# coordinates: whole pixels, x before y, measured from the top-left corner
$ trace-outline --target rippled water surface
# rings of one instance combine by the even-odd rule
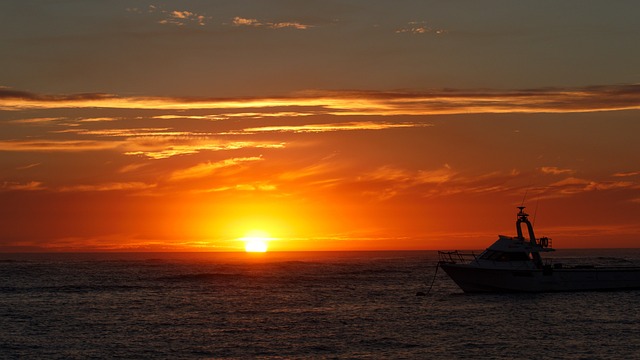
[[[640,291],[527,294],[465,295],[440,270],[428,296],[415,296],[419,292],[427,292],[435,271],[436,252],[352,252],[348,253],[177,254],[0,254],[0,358],[418,358],[557,358],[568,359],[636,358],[640,352]],[[580,251],[561,251],[566,260],[638,264],[640,256],[639,250],[584,250]]]

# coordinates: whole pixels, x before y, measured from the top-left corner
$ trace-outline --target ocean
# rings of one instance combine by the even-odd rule
[[[640,353],[640,291],[527,294],[464,294],[441,270],[436,273],[437,253],[433,251],[377,252],[316,252],[248,254],[242,253],[105,253],[61,254],[0,254],[0,359],[249,359],[460,359],[464,358],[503,359],[607,359],[638,358]],[[636,265],[640,264],[640,249],[604,250],[559,250],[555,261],[582,261]]]

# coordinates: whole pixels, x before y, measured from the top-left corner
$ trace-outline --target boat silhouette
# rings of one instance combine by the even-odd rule
[[[516,223],[517,236],[513,237],[501,235],[495,242],[479,255],[471,252],[453,251],[439,251],[439,265],[463,291],[468,293],[481,292],[552,292],[608,290],[640,289],[640,266],[612,266],[578,265],[571,266],[560,263],[553,264],[550,260],[544,260],[541,254],[554,251],[551,239],[546,237],[536,238],[534,230],[524,206],[520,205]],[[527,228],[528,240],[523,233],[523,224]]]

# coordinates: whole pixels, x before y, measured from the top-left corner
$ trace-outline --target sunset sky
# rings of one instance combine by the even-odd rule
[[[525,201],[539,236],[551,236],[555,248],[640,246],[640,1],[504,1],[242,0],[192,1],[4,0],[0,10],[0,251],[244,251],[241,238],[254,231],[270,236],[269,250],[481,249],[501,235],[515,235],[516,207]]]

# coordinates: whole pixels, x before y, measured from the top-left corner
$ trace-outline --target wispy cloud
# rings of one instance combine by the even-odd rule
[[[375,170],[360,177],[360,180],[365,181],[382,181],[401,182],[413,184],[436,183],[441,183],[449,180],[456,174],[447,163],[439,169],[412,171],[391,166],[383,166]]]
[[[283,132],[306,133],[314,133],[338,131],[369,130],[380,130],[396,128],[424,127],[431,126],[431,124],[417,123],[398,123],[376,122],[350,122],[348,123],[318,124],[310,124],[294,126],[273,126],[257,127],[244,129],[240,132],[254,133],[265,132]]]
[[[82,118],[78,120],[78,122],[89,123],[105,122],[109,122],[119,120],[119,118],[109,117],[91,117],[87,118]]]
[[[570,177],[548,185],[546,192],[548,194],[565,195],[569,195],[587,192],[618,189],[640,189],[640,185],[635,182],[629,181],[597,181],[572,177]]]
[[[158,185],[154,184],[149,184],[141,182],[112,182],[108,183],[85,185],[81,185],[67,186],[59,188],[58,191],[63,192],[90,192],[113,191],[140,190],[154,188]]]
[[[145,9],[133,7],[134,8],[126,8],[127,12],[138,14],[143,14],[159,16],[162,18],[156,22],[163,25],[171,25],[180,27],[191,24],[202,26],[206,25],[206,23],[211,17],[186,10],[165,10],[162,6],[150,5]]]
[[[381,200],[386,200],[406,192],[415,191],[424,195],[427,193],[424,189],[416,191],[416,187],[425,185],[434,186],[447,182],[451,182],[459,174],[446,164],[442,167],[437,169],[413,171],[392,166],[383,166],[362,175],[358,177],[357,181],[364,190],[364,195]],[[453,184],[448,184],[448,190],[450,191],[454,188]]]
[[[168,13],[169,17],[168,19],[161,20],[160,23],[172,24],[176,25],[181,26],[185,25],[185,23],[190,22],[194,22],[201,26],[205,25],[206,16],[202,15],[199,15],[195,13],[185,10],[181,11],[175,10]]]
[[[18,119],[9,121],[10,123],[27,124],[48,124],[59,121],[64,120],[65,120],[65,118],[57,117],[42,117],[38,118],[32,118]]]
[[[143,167],[148,165],[148,163],[136,163],[132,164],[129,164],[124,166],[117,170],[118,173],[129,173],[137,170]]]
[[[50,132],[55,133],[67,133],[72,132],[81,135],[92,135],[108,137],[188,137],[202,137],[215,135],[216,134],[201,132],[179,131],[175,131],[170,128],[123,128],[119,129],[102,129],[98,130],[78,129],[56,130]]]
[[[219,169],[239,165],[243,163],[258,161],[263,160],[262,157],[246,157],[242,158],[233,158],[211,163],[211,162],[202,163],[185,169],[178,170],[172,173],[169,178],[169,181],[180,181],[190,179],[206,177],[210,175]]]
[[[135,155],[144,156],[153,159],[163,159],[181,155],[188,155],[198,153],[202,151],[213,151],[236,150],[246,148],[267,148],[276,149],[285,147],[285,143],[267,141],[263,142],[255,141],[227,141],[211,139],[165,139],[164,142],[150,141],[137,142],[127,146],[134,149],[125,152],[126,155]]]
[[[204,151],[215,151],[236,150],[246,148],[284,148],[285,144],[281,142],[267,141],[239,141],[219,139],[204,137],[145,136],[141,137],[132,137],[122,140],[10,140],[0,141],[0,151],[27,152],[71,152],[102,151],[109,150],[122,152],[126,155],[141,156],[153,159],[163,159],[175,156],[194,154]]]
[[[315,112],[305,112],[301,111],[297,112],[291,111],[286,112],[247,112],[225,113],[205,115],[190,115],[186,114],[180,115],[170,114],[153,116],[154,119],[165,119],[163,120],[182,119],[207,120],[214,120],[214,121],[231,119],[235,118],[250,119],[275,118],[286,117],[302,117],[316,115],[319,113]]]
[[[336,154],[331,154],[320,159],[316,162],[302,166],[295,166],[290,170],[284,172],[279,175],[279,179],[286,182],[291,181],[296,181],[302,179],[306,179],[307,183],[310,183],[316,185],[320,182],[326,183],[328,181],[325,177],[331,176],[337,172],[340,172],[344,170],[343,165],[335,161]]]
[[[189,110],[204,109],[263,109],[267,113],[275,108],[302,107],[313,108],[313,112],[340,115],[413,115],[491,113],[562,113],[608,111],[640,109],[640,85],[600,86],[572,89],[542,89],[511,91],[485,90],[468,91],[460,90],[418,91],[310,91],[291,96],[256,98],[178,98],[156,97],[123,97],[111,94],[43,95],[8,89],[0,87],[0,109],[11,110],[53,108],[104,108],[137,109]]]
[[[18,170],[25,170],[33,168],[41,165],[43,163],[33,163],[31,164],[30,164],[22,166],[15,168]]]
[[[526,176],[530,182],[529,176],[516,171],[506,172],[493,172],[485,174],[471,174],[457,171],[446,165],[440,168],[428,170],[411,170],[390,166],[383,166],[359,176],[355,183],[365,196],[379,200],[387,200],[405,194],[411,194],[423,197],[438,197],[464,194],[468,196],[472,194],[510,193],[523,191],[522,181]],[[538,185],[535,189],[537,198],[542,199],[569,197],[592,192],[613,191],[629,191],[633,193],[640,189],[640,184],[633,181],[620,181],[603,179],[597,180],[587,179],[570,176],[558,181],[547,182],[548,177],[540,177],[536,180]],[[552,171],[548,174],[559,175],[573,174],[573,171],[560,171]],[[527,190],[533,189],[528,185]]]
[[[265,22],[257,20],[252,18],[234,17],[231,23],[235,26],[258,27],[263,28],[276,29],[291,28],[299,30],[306,30],[313,26],[306,24],[294,21],[276,22]]]
[[[38,181],[19,182],[6,181],[0,184],[0,191],[28,191],[45,190],[43,183]]]
[[[549,166],[539,168],[539,169],[542,173],[547,174],[555,175],[566,174],[571,174],[575,172],[575,170],[569,169],[563,169],[556,167]]]
[[[121,144],[117,142],[87,140],[5,140],[0,142],[0,151],[43,151],[47,152],[54,151],[71,152],[84,151],[103,150],[114,149]]]
[[[277,190],[277,186],[272,184],[264,183],[254,183],[252,184],[239,184],[231,186],[225,186],[208,189],[201,191],[204,192],[210,193],[213,192],[239,191],[273,191]]]
[[[640,171],[633,171],[631,172],[621,172],[613,174],[614,177],[631,177],[640,175]]]
[[[423,21],[413,21],[408,23],[404,26],[394,31],[399,34],[412,34],[416,35],[425,34],[430,34],[441,35],[446,33],[446,30],[438,28],[434,28],[427,25],[427,22]]]

